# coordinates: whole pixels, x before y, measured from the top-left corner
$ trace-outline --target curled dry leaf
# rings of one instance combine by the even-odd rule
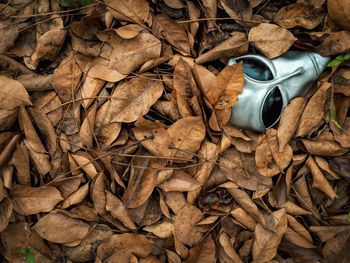
[[[71,154],[71,156],[74,160],[78,166],[80,168],[92,179],[94,179],[97,174],[97,171],[93,163],[92,162],[92,157],[87,154],[87,153],[82,152],[78,152],[74,154]]]
[[[130,229],[136,229],[136,227],[130,213],[126,207],[120,199],[115,195],[108,191],[106,191],[106,210],[111,213],[111,215],[115,218],[119,219],[124,225]]]
[[[249,154],[241,153],[236,150],[228,149],[223,154],[220,160],[220,169],[228,179],[235,183],[239,186],[246,189],[253,191],[259,190],[268,189],[272,187],[272,179],[261,175],[256,168],[254,156]]]
[[[281,152],[279,149],[277,135],[277,131],[273,129],[269,129],[266,133],[261,135],[258,140],[257,145],[255,158],[257,170],[264,176],[272,176],[276,175],[284,170],[288,166],[291,161],[293,156],[293,152],[291,147],[287,144]]]
[[[112,122],[134,122],[140,117],[146,114],[149,110],[152,105],[159,99],[162,94],[163,90],[162,82],[155,80],[145,79],[141,77],[136,77],[127,82],[122,84],[117,87],[111,97],[112,101],[110,107],[107,118]]]
[[[170,157],[171,153],[170,146],[171,142],[171,138],[165,127],[161,124],[156,122],[148,121],[143,119],[139,119],[135,124],[135,128],[133,130],[136,139],[151,153],[156,156]]]
[[[330,83],[326,82],[322,82],[320,86],[316,92],[311,98],[307,104],[301,116],[300,121],[299,128],[298,126],[297,136],[303,136],[307,134],[312,131],[316,127],[317,127],[323,118],[325,110],[324,107],[326,98],[326,94],[331,85]]]
[[[245,53],[248,49],[248,40],[245,33],[239,32],[233,32],[231,37],[224,41],[223,42],[212,49],[196,58],[195,62],[198,64],[203,64],[203,63],[223,58],[228,58],[241,55]]]
[[[159,39],[149,33],[139,33],[136,37],[129,39],[124,39],[118,36],[115,31],[111,30],[112,31],[103,32],[98,35],[99,39],[103,41],[107,41],[114,48],[110,58],[109,68],[117,71],[123,74],[127,75],[137,69],[150,59],[154,59],[159,57],[161,52],[161,43]]]
[[[243,263],[243,262],[239,256],[234,248],[232,243],[228,235],[224,232],[220,235],[220,243],[223,248],[225,252],[229,257],[232,261],[232,262]]]
[[[305,99],[301,97],[299,97],[290,101],[290,102],[287,106],[283,111],[281,117],[281,118],[277,132],[277,136],[279,145],[279,151],[281,152],[290,141],[295,133],[297,129],[299,121],[305,105]]]
[[[21,105],[30,105],[32,104],[28,94],[26,90],[23,85],[19,82],[13,79],[4,76],[0,76],[0,109],[12,110],[13,109]]]
[[[101,171],[94,179],[92,186],[91,194],[91,198],[93,201],[96,212],[101,215],[104,215],[106,211],[106,206],[105,181],[105,177],[104,175]]]
[[[176,49],[183,55],[191,55],[191,48],[186,30],[180,25],[169,17],[168,15],[164,14],[160,14],[153,17],[152,29],[153,33],[159,38],[163,38],[166,40]]]
[[[348,31],[340,31],[338,32],[334,32],[327,34],[326,35],[322,37],[322,43],[316,47],[315,51],[319,53],[324,56],[330,56],[339,54],[344,53],[349,53],[350,51],[350,32]]]
[[[286,214],[285,209],[281,209],[273,213],[273,218],[275,222],[276,226],[276,233],[273,232],[264,228],[260,223],[256,226],[254,234],[254,240],[252,248],[252,254],[254,262],[266,262],[274,258],[277,252],[278,247],[281,241],[283,236],[287,230],[287,218]]]
[[[93,105],[90,110],[86,113],[86,115],[85,119],[84,119],[80,129],[79,136],[84,145],[88,147],[92,147],[94,140],[94,129],[96,113],[97,108],[96,105]]]
[[[243,63],[238,63],[224,68],[218,75],[216,79],[216,85],[211,88],[207,93],[207,98],[211,105],[216,109],[221,110],[230,109],[238,100],[237,96],[242,90],[244,85],[243,70]]]
[[[172,145],[174,149],[172,156],[182,159],[192,159],[192,153],[194,153],[199,149],[202,142],[205,136],[206,131],[205,126],[201,117],[187,117],[182,119],[181,119],[176,122],[168,128],[168,132],[172,140]]]
[[[342,147],[339,143],[335,141],[315,140],[309,140],[303,139],[302,142],[307,151],[311,154],[323,156],[338,156],[343,155],[348,152],[348,149]]]
[[[81,202],[88,196],[89,192],[89,185],[87,182],[86,184],[82,186],[74,192],[65,198],[61,205],[61,208],[64,209]]]
[[[30,185],[30,170],[29,155],[27,147],[22,144],[18,145],[17,144],[17,148],[12,157],[10,164],[14,165],[16,169],[17,173],[17,178],[18,182],[22,185]]]
[[[13,212],[13,205],[11,200],[7,197],[4,197],[0,202],[0,233],[4,231],[8,225],[11,216]]]
[[[138,23],[142,23],[146,21],[149,15],[149,6],[147,1],[145,0],[126,0],[118,1],[108,0],[104,0],[105,3],[108,8],[108,11],[112,14],[114,18],[126,21],[134,22]]]
[[[74,98],[76,89],[79,83],[82,72],[79,66],[76,62],[73,55],[72,55],[62,60],[59,66],[55,70],[53,76],[52,85],[56,92],[62,102],[66,102]]]
[[[192,246],[196,244],[200,241],[204,234],[200,231],[200,227],[194,225],[204,218],[202,212],[196,207],[192,205],[187,204],[178,212],[175,218],[174,231],[175,236],[183,243],[187,245]]]
[[[329,198],[333,200],[337,196],[336,193],[316,163],[312,157],[311,156],[307,159],[306,164],[307,166],[310,170],[313,178],[312,187],[316,188],[320,190],[326,194]]]
[[[31,215],[36,214],[42,212],[50,212],[56,205],[58,203],[63,200],[63,198],[57,188],[50,186],[33,187],[27,186],[15,185],[12,193],[14,209],[18,214],[23,215]]]
[[[88,224],[80,220],[72,218],[66,215],[56,212],[58,213],[50,213],[39,219],[39,221],[34,225],[32,229],[36,231],[41,237],[49,241],[62,244],[71,242],[80,241],[86,237],[89,231],[90,227]]]
[[[128,233],[123,234],[119,234],[113,235],[108,239],[103,241],[99,246],[97,250],[97,254],[95,260],[98,259],[102,262],[107,260],[107,262],[129,262],[132,254],[142,258],[147,256],[151,253],[155,246],[152,241],[148,240],[145,236],[136,234]]]
[[[186,192],[193,191],[201,186],[200,182],[199,182],[195,179],[185,172],[181,170],[174,170],[173,174],[169,179],[162,183],[157,186],[166,192],[173,191]]]
[[[267,23],[262,23],[257,26],[252,28],[249,32],[248,39],[254,46],[266,56],[270,59],[277,57],[281,55],[287,51],[292,45],[296,39],[288,30],[281,27],[280,26]]]
[[[239,205],[252,217],[263,226],[265,226],[265,219],[263,215],[259,210],[258,208],[246,192],[239,189],[229,188],[231,189],[228,189],[229,192]]]
[[[70,260],[78,262],[94,260],[95,256],[94,255],[98,246],[105,240],[111,237],[113,233],[112,232],[106,225],[97,225],[89,234],[78,246],[72,247],[66,247],[64,248],[65,254]]]
[[[300,3],[296,3],[284,7],[279,10],[274,19],[277,24],[285,28],[292,28],[298,26],[303,27],[308,29],[312,29],[316,27],[321,24],[326,14],[323,8],[316,8],[311,5],[305,5]]]
[[[350,30],[350,1],[346,0],[341,1],[339,0],[330,0],[328,1],[327,2],[328,14],[329,16],[336,25],[345,30]]]
[[[167,238],[172,236],[173,235],[174,227],[174,223],[171,222],[167,220],[165,220],[152,225],[151,225],[144,227],[143,230],[151,233],[161,238]]]

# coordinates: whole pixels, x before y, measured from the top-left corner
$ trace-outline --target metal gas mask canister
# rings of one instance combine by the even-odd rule
[[[262,132],[276,124],[279,120],[283,109],[288,103],[293,98],[306,95],[310,88],[318,78],[330,60],[328,57],[323,57],[316,53],[311,52],[293,51],[288,51],[283,56],[270,60],[263,56],[250,54],[230,59],[227,65],[231,65],[239,62],[243,62],[243,68],[245,84],[243,91],[238,96],[238,100],[237,104],[233,106],[230,123],[237,127]]]

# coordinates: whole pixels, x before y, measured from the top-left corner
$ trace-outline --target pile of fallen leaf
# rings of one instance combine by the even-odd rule
[[[241,64],[224,67],[228,58],[248,53],[261,53],[270,58],[279,56],[291,49],[310,50],[329,56],[350,53],[350,1],[300,0],[296,1],[258,0],[117,0],[87,1],[83,7],[76,1],[64,0],[64,7],[56,0],[7,0],[0,3],[0,255],[0,262],[172,262],[349,262],[350,226],[348,215],[350,208],[350,63],[344,55],[337,58],[333,67],[326,71],[305,98],[296,98],[286,107],[278,125],[262,134],[236,128],[228,123],[232,107],[238,100],[237,95],[245,88]]]

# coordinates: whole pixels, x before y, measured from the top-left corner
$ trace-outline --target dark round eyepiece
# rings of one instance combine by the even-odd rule
[[[242,58],[237,60],[237,62],[239,62],[243,61],[243,70],[244,74],[255,80],[264,81],[272,80],[273,79],[273,75],[271,71],[267,65],[261,61],[257,59],[249,58]]]
[[[262,120],[265,127],[268,128],[272,127],[279,119],[282,111],[283,105],[283,100],[281,92],[279,88],[275,87],[269,92],[265,98],[262,111]]]

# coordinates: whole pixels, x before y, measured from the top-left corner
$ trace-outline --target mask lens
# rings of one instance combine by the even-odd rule
[[[279,119],[282,111],[283,105],[283,100],[282,95],[278,87],[273,88],[266,97],[263,107],[262,112],[262,119],[264,124],[266,128],[269,128],[275,124]]]
[[[267,65],[260,61],[256,59],[243,58],[243,59],[236,60],[239,61],[237,62],[243,61],[243,72],[248,76],[256,80],[262,81],[266,81],[274,79],[271,71],[267,66]]]

